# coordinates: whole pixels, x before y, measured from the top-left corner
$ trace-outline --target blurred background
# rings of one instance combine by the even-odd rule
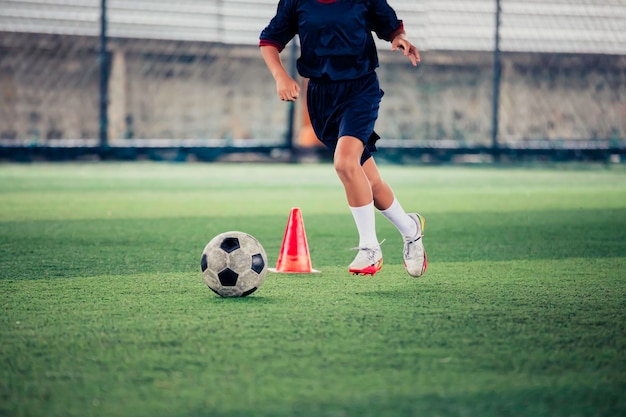
[[[67,159],[94,158],[100,159],[247,160],[291,160],[295,157],[327,158],[309,129],[303,100],[287,105],[276,98],[275,84],[258,51],[258,36],[275,12],[278,0],[0,0],[0,159],[5,160]],[[417,71],[401,54],[389,52],[389,44],[377,39],[381,64],[378,72],[385,95],[376,131],[383,137],[381,157],[400,162],[462,161],[483,162],[537,158],[622,162],[626,153],[626,0],[388,0],[404,23],[410,39],[422,51],[422,67]],[[298,46],[295,39],[282,53],[283,63],[293,71]]]

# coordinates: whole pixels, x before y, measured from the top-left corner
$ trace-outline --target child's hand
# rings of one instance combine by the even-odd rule
[[[291,77],[286,75],[277,79],[276,78],[276,83],[277,93],[278,97],[283,101],[295,101],[299,97],[300,87],[298,83]]]
[[[408,40],[404,34],[400,34],[393,39],[391,48],[393,52],[398,49],[402,49],[404,55],[409,57],[411,61],[413,66],[418,66],[421,60],[420,57],[419,52],[415,46],[410,42]]]

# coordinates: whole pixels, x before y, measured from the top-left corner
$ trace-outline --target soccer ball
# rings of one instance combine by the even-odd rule
[[[219,234],[209,241],[202,253],[201,262],[201,269],[204,281],[211,290],[223,297],[244,297],[250,295],[260,287],[264,281],[267,273],[267,258],[265,250],[257,239],[247,233],[236,231],[230,231]]]

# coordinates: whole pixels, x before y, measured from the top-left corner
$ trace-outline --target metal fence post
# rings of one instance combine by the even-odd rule
[[[109,62],[107,50],[107,11],[106,0],[101,0],[100,39],[99,64],[100,64],[99,101],[99,143],[101,148],[106,148],[108,144],[108,67]]]
[[[495,31],[495,40],[493,62],[493,87],[492,110],[492,153],[495,159],[498,160],[500,155],[498,139],[499,123],[499,106],[501,74],[500,40],[500,15],[501,11],[500,0],[496,0]]]

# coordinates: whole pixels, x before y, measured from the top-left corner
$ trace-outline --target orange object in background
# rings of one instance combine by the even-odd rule
[[[308,79],[304,79],[303,86],[300,96],[303,98],[302,103],[303,112],[302,125],[299,133],[298,142],[298,146],[305,148],[310,148],[323,146],[321,142],[318,139],[312,127],[308,112],[306,100],[306,92],[308,84]]]

